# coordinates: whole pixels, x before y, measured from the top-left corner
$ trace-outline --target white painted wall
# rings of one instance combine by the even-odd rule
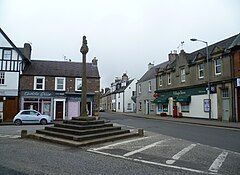
[[[134,108],[132,107],[134,107],[134,103],[132,99],[131,100],[132,94],[133,93],[131,92],[136,91],[136,85],[137,81],[134,79],[129,86],[125,89],[124,98],[124,103],[125,111],[123,112],[134,112]],[[128,110],[128,103],[131,103],[131,110]]]
[[[203,103],[204,99],[208,99],[208,95],[207,94],[205,95],[201,95],[191,96],[191,101],[189,106],[190,112],[188,113],[184,113],[183,111],[182,115],[188,117],[186,116],[200,118],[204,118],[208,119],[209,118],[209,114],[208,112],[204,112],[204,105]],[[216,119],[218,118],[217,107],[217,94],[212,94],[210,95],[211,101],[211,105],[212,105],[211,109],[212,109],[211,113],[211,117],[212,119]]]
[[[3,95],[10,96],[16,96],[18,95],[18,91],[19,77],[19,73],[17,72],[5,72],[5,83],[4,85],[0,85],[0,95],[5,96]]]

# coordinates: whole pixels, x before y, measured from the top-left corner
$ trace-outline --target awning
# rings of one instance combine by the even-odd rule
[[[190,102],[191,100],[191,96],[187,96],[181,95],[177,97],[176,100],[178,102]]]
[[[155,103],[168,103],[168,98],[157,98],[152,102]]]

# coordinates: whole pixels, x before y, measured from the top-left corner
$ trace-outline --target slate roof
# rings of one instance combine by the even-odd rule
[[[134,79],[130,79],[132,80],[128,80],[126,83],[126,86],[122,86],[121,87],[117,89],[113,92],[111,93],[114,94],[124,92],[127,87],[131,84]],[[122,81],[120,81],[119,84],[121,85]]]
[[[82,63],[78,62],[74,62],[54,61],[34,60],[31,60],[31,63],[29,64],[28,65],[23,72],[23,75],[43,76],[55,76],[74,77],[82,77]],[[89,78],[100,78],[98,68],[97,66],[92,64],[93,63],[88,63],[86,64],[87,76]]]
[[[210,55],[215,47],[218,47],[224,50],[225,51],[231,47],[231,48],[235,46],[237,43],[239,46],[240,42],[240,34],[236,34],[238,35],[235,35],[226,39],[222,40],[218,42],[208,46],[209,51],[209,55]],[[201,54],[206,55],[206,47],[203,48],[198,50],[191,53],[187,54],[187,59],[190,64],[193,60],[194,60],[198,53],[203,53]]]
[[[168,61],[166,61],[162,63],[155,66],[151,68],[142,76],[138,82],[138,83],[153,79],[155,78],[157,71],[160,67],[165,68],[170,62]]]

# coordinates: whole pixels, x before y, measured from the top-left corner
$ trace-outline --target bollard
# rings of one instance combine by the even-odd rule
[[[21,130],[21,138],[27,138],[27,130]]]
[[[142,129],[138,129],[138,133],[140,137],[143,137],[144,135],[144,130]]]

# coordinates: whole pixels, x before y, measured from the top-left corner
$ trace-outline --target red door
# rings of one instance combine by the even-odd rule
[[[56,119],[54,120],[63,120],[63,102],[61,101],[56,101]]]

